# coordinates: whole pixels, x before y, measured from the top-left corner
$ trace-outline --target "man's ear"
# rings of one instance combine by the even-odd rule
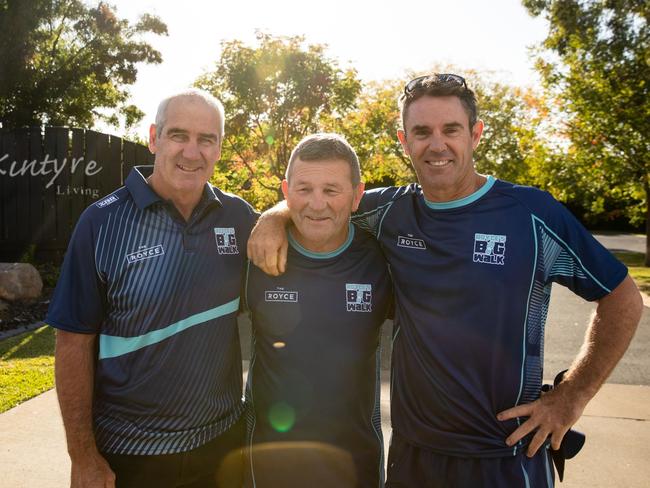
[[[285,199],[287,202],[287,206],[288,204],[288,181],[285,179],[283,179],[281,183],[281,189]]]
[[[481,138],[484,127],[484,123],[483,121],[479,119],[474,125],[472,129],[472,145],[474,150],[476,150]]]
[[[352,212],[355,212],[358,208],[365,189],[365,185],[364,182],[360,182],[354,189],[354,196],[352,208]]]
[[[148,146],[151,153],[155,154],[156,150],[157,136],[156,130],[156,126],[155,124],[151,124],[149,130],[149,141]]]
[[[402,129],[398,129],[397,134],[398,139],[401,144],[404,151],[407,156],[410,156],[407,144],[406,135],[405,131]]]

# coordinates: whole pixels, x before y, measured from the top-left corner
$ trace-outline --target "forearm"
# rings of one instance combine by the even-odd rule
[[[97,450],[93,431],[92,410],[95,361],[95,347],[96,335],[77,334],[58,330],[57,334],[55,358],[55,374],[57,394],[66,434],[69,455],[73,459],[86,455],[90,452]]]
[[[587,330],[582,348],[562,382],[573,391],[577,398],[586,404],[596,393],[609,376],[625,352],[637,328],[643,308],[642,299],[633,280],[628,275],[623,282],[614,290],[599,301],[596,312]]]
[[[257,266],[264,270],[267,274],[274,275],[282,274],[285,270],[287,249],[288,245],[286,234],[286,228],[291,220],[289,210],[285,201],[282,201],[261,215],[248,240],[247,251],[248,258]]]

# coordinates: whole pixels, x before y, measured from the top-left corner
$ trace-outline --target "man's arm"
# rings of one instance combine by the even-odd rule
[[[109,465],[99,452],[96,445],[92,425],[92,410],[94,377],[96,354],[95,346],[97,335],[74,333],[58,330],[56,335],[55,372],[57,394],[66,434],[68,449],[72,464],[71,475],[71,488],[97,487],[106,488],[115,487],[115,476]]]
[[[285,272],[286,266],[288,243],[286,235],[286,228],[290,221],[290,215],[286,202],[282,201],[261,215],[251,233],[247,246],[248,258],[266,273],[273,276],[277,276]]]
[[[593,397],[610,374],[626,350],[637,328],[643,308],[641,296],[632,278],[628,275],[612,292],[599,300],[596,312],[587,330],[585,340],[580,352],[561,383],[551,391],[542,395],[539,399],[531,403],[514,407],[499,413],[497,417],[500,421],[521,417],[530,417],[505,440],[510,447],[532,431],[536,431],[528,447],[527,456],[532,457],[550,434],[552,448],[558,450],[566,432],[579,419],[587,404]]]

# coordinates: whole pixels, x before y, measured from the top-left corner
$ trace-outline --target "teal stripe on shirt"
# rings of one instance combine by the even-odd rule
[[[174,335],[187,329],[200,324],[226,315],[238,311],[240,298],[239,297],[229,302],[214,308],[191,316],[158,330],[152,331],[142,335],[134,337],[124,337],[101,334],[99,340],[99,359],[101,360],[120,356],[160,342]]]

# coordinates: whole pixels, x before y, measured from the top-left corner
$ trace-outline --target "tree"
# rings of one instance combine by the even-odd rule
[[[585,207],[595,211],[603,211],[607,204],[626,214],[632,223],[641,223],[645,217],[647,238],[645,264],[650,267],[650,95],[650,33],[648,27],[650,4],[645,0],[522,0],[523,4],[533,16],[544,15],[550,26],[549,32],[538,53],[537,65],[550,95],[555,96],[566,112],[567,119],[564,131],[570,142],[567,155],[582,190],[579,194]]]
[[[243,196],[258,208],[265,208],[273,204],[281,197],[280,186],[292,149],[303,136],[325,129],[325,121],[344,117],[352,111],[361,87],[354,70],[341,70],[336,62],[325,55],[325,45],[305,45],[303,37],[279,37],[257,32],[258,46],[252,47],[236,40],[223,42],[221,56],[214,69],[197,80],[196,86],[208,90],[223,102],[227,114],[226,131],[221,160],[215,172],[214,182]]]
[[[147,32],[160,35],[167,33],[166,25],[157,17],[145,14],[134,25],[117,17],[114,7],[100,1],[94,8],[79,0],[36,0],[28,2],[17,0],[0,0],[0,121],[5,128],[39,124],[90,126],[98,119],[118,126],[120,115],[128,127],[139,121],[143,114],[136,106],[127,104],[129,94],[127,87],[136,81],[138,63],[161,63],[161,54],[142,39]]]

